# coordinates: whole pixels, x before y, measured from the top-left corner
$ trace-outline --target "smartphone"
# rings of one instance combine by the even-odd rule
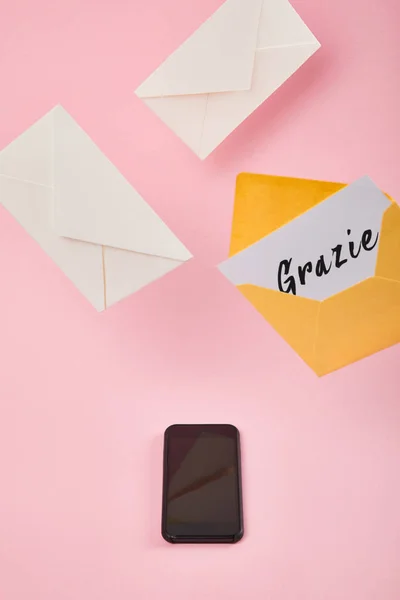
[[[243,537],[243,520],[240,453],[240,438],[238,429],[231,425],[172,425],[164,433],[164,461],[162,517],[162,535],[169,543],[235,543]]]

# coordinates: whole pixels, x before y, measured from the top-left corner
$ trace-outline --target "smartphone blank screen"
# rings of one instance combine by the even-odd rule
[[[229,425],[174,425],[167,430],[165,437],[163,534],[170,541],[180,541],[172,538],[188,537],[193,538],[213,538],[238,536],[242,530],[239,453],[239,436],[236,428]]]

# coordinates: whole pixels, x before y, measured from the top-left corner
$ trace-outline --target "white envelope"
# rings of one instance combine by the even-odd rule
[[[287,0],[227,0],[224,4],[152,74],[135,92],[201,159],[206,158],[230,133],[285,82],[297,69],[313,55],[321,45]]]
[[[61,106],[57,106],[0,152],[0,202],[18,221],[62,270],[97,310],[101,311],[176,268],[191,258],[191,254],[144,200],[71,117]]]

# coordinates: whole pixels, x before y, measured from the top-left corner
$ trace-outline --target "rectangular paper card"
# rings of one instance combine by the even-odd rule
[[[221,271],[258,310],[318,375],[326,374],[380,350],[400,342],[400,208],[367,177],[348,185],[271,176],[244,174],[238,176],[231,242],[230,258],[218,267]]]
[[[101,311],[176,268],[191,257],[190,253],[161,219],[107,158],[67,112],[61,106],[57,106],[34,124],[8,146],[0,152],[0,202],[39,244],[97,310]]]
[[[321,45],[287,0],[226,0],[224,4],[140,85],[135,94],[160,118],[202,159],[206,158],[230,133],[268,98],[314,54]]]

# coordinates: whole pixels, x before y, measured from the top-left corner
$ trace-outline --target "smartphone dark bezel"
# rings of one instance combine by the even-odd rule
[[[162,519],[161,531],[162,536],[167,542],[175,544],[178,543],[195,544],[200,543],[235,543],[242,539],[244,532],[243,520],[242,491],[241,457],[240,442],[240,434],[238,430],[235,426],[228,424],[176,424],[170,426],[165,430],[164,435],[163,476]],[[168,444],[170,436],[183,437],[194,436],[204,431],[208,431],[211,433],[227,435],[235,440],[238,493],[238,531],[226,533],[221,524],[214,524],[212,534],[206,535],[199,534],[193,530],[190,534],[186,533],[181,535],[169,532],[167,526],[167,502],[168,480]]]

